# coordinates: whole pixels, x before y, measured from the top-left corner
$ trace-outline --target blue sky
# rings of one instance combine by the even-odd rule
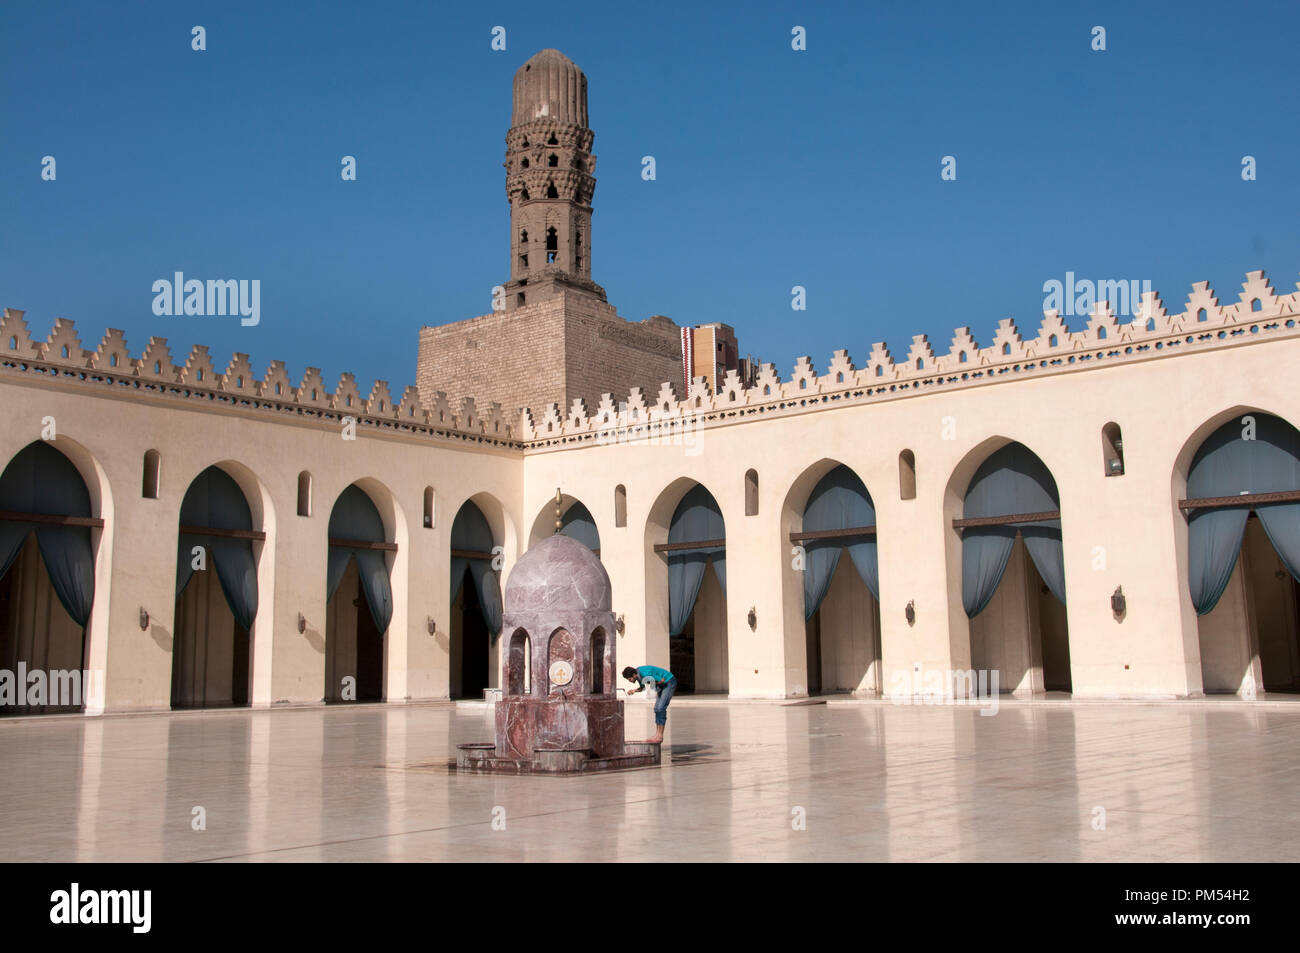
[[[92,349],[107,326],[122,328],[136,354],[153,334],[167,337],[178,362],[200,342],[223,368],[233,350],[249,353],[257,371],[281,358],[296,381],[308,365],[400,387],[414,382],[418,327],[481,315],[508,274],[508,216],[502,164],[513,73],[538,48],[558,47],[586,71],[597,158],[592,273],[625,318],[664,314],[685,325],[720,320],[736,327],[742,351],[774,362],[784,377],[801,354],[822,369],[839,346],[862,364],[877,339],[903,358],[915,333],[946,353],[954,326],[969,325],[983,345],[1004,316],[1035,330],[1049,279],[1147,280],[1179,311],[1193,281],[1208,279],[1224,301],[1235,302],[1245,271],[1263,267],[1279,291],[1294,290],[1300,263],[1300,88],[1293,70],[1300,6],[1293,3],[1046,4],[562,4],[456,4],[6,3],[0,9],[0,213],[0,305],[26,310],[31,329],[43,337],[56,316],[71,317]],[[262,323],[250,329],[230,318],[154,316],[152,282],[180,270],[189,277],[260,279]],[[340,180],[341,156],[357,157],[358,181]],[[791,311],[791,286],[807,288],[807,312]],[[207,51],[190,50],[193,25],[207,28]],[[807,28],[807,51],[791,51],[792,26]],[[641,156],[656,157],[657,181],[641,180]],[[944,155],[957,158],[957,181],[940,181]],[[507,51],[491,51],[491,29],[507,28]],[[1258,180],[1242,181],[1242,156],[1256,157]],[[41,181],[41,158],[55,156],[57,180]],[[1106,27],[1106,51],[1091,50],[1093,26]]]

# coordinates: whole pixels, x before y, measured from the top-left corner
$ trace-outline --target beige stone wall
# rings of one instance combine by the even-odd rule
[[[0,460],[6,461],[41,434],[43,418],[54,417],[58,434],[54,444],[76,463],[90,489],[93,510],[107,525],[92,532],[96,553],[96,595],[88,631],[88,667],[105,673],[106,696],[89,700],[89,712],[166,709],[170,702],[179,508],[188,485],[207,466],[218,463],[235,477],[250,502],[255,527],[267,532],[267,541],[253,545],[258,559],[259,611],[251,634],[252,704],[320,702],[325,682],[327,524],[334,501],[349,484],[359,481],[373,498],[398,551],[388,557],[395,609],[385,642],[385,696],[390,700],[448,697],[450,531],[453,515],[472,496],[491,524],[508,571],[519,551],[518,518],[522,470],[517,453],[481,446],[381,435],[360,427],[356,441],[342,440],[340,427],[191,401],[121,397],[99,384],[16,381],[8,374],[0,376],[6,426],[0,436]],[[158,499],[141,498],[142,459],[149,448],[161,451],[161,485]],[[309,518],[296,515],[298,473],[312,474],[313,511]],[[424,488],[436,489],[435,526],[422,527]],[[152,616],[148,632],[139,627],[141,606]],[[298,613],[306,618],[306,632],[298,633]],[[428,634],[428,618],[436,620],[436,635]]]
[[[460,322],[420,330],[416,382],[422,399],[430,403],[435,393],[442,390],[454,409],[466,397],[475,398],[480,409],[493,400],[513,416],[526,407],[538,418],[552,402],[566,415],[577,397],[585,400],[588,413],[594,412],[603,393],[624,396],[635,386],[652,395],[664,380],[681,380],[680,329],[666,317],[633,323],[620,318],[612,307],[590,296],[565,291],[555,297],[506,312],[497,312]]]
[[[594,515],[614,587],[615,611],[627,615],[621,654],[667,663],[666,569],[652,545],[666,541],[668,517],[692,482],[703,483],[720,503],[728,533],[729,691],[737,696],[785,696],[806,691],[801,579],[791,565],[788,533],[797,529],[816,474],[841,461],[860,475],[876,503],[880,550],[882,683],[887,694],[896,676],[910,677],[911,670],[971,668],[971,627],[960,604],[960,537],[951,524],[973,471],[998,446],[1016,439],[1042,457],[1056,479],[1062,503],[1071,674],[1075,696],[1180,696],[1201,691],[1199,629],[1187,590],[1186,521],[1176,508],[1194,448],[1214,427],[1253,408],[1300,424],[1300,401],[1284,368],[1300,368],[1300,327],[1267,339],[1246,334],[1205,350],[1073,370],[1067,365],[1037,375],[947,391],[902,392],[872,404],[787,404],[785,414],[750,418],[718,415],[684,441],[559,443],[550,451],[525,455],[526,520],[534,520],[558,485]],[[1112,420],[1123,427],[1126,474],[1103,477],[1100,432]],[[916,498],[900,499],[898,454],[911,448],[917,467]],[[744,515],[744,474],[751,466],[759,473],[759,513]],[[627,488],[627,527],[614,528],[614,489]],[[1118,584],[1129,599],[1127,616],[1116,621],[1108,600]],[[907,625],[903,608],[914,600],[917,623]],[[745,622],[751,606],[758,616],[756,633]],[[1028,671],[1022,666],[1012,686],[1019,687]]]
[[[563,300],[562,296],[507,312],[494,312],[464,321],[419,330],[416,384],[423,401],[431,403],[436,392],[443,391],[452,407],[457,408],[465,397],[474,398],[481,408],[494,400],[514,416],[520,408],[558,401],[565,393],[565,350]]]
[[[662,382],[682,380],[680,328],[670,320],[661,316],[638,322],[627,321],[617,316],[614,309],[584,296],[569,294],[566,298],[565,320],[566,336],[565,366],[566,374],[565,402],[561,408],[567,412],[576,398],[582,398],[589,413],[594,413],[603,394],[608,393],[616,400],[625,397],[635,386],[648,395],[657,393]],[[544,408],[536,404],[527,404],[537,417]]]
[[[840,352],[823,376],[802,359],[784,383],[768,368],[752,390],[712,395],[695,389],[662,414],[662,393],[637,406],[642,420],[660,424],[689,409],[700,424],[661,441],[597,434],[598,419],[521,421],[522,445],[502,423],[450,417],[445,404],[393,406],[385,386],[364,401],[349,377],[330,394],[316,375],[288,391],[276,366],[255,386],[244,355],[215,376],[205,351],[197,348],[183,367],[152,371],[161,343],[136,362],[113,331],[96,352],[82,351],[69,324],[60,323],[45,344],[30,343],[19,319],[6,315],[0,364],[0,460],[7,461],[54,420],[58,446],[82,472],[103,528],[94,530],[96,595],[87,635],[89,668],[107,673],[87,711],[166,709],[170,696],[177,525],[183,492],[202,469],[218,463],[241,484],[265,541],[256,543],[260,599],[252,636],[252,703],[318,702],[324,681],[326,528],[333,501],[353,481],[370,493],[398,550],[388,557],[395,609],[385,643],[385,693],[390,700],[448,696],[451,518],[467,498],[484,510],[509,568],[534,528],[549,518],[556,486],[592,511],[624,631],[616,651],[627,662],[668,663],[666,564],[653,545],[666,542],[672,510],[695,481],[706,485],[721,507],[727,536],[727,597],[701,603],[725,649],[714,653],[733,697],[788,697],[808,691],[802,584],[789,544],[816,479],[841,462],[859,474],[876,506],[880,570],[880,685],[892,695],[918,671],[968,669],[980,653],[961,604],[961,536],[952,527],[970,478],[986,456],[1009,441],[1023,442],[1048,466],[1060,490],[1071,680],[1076,697],[1178,697],[1217,686],[1241,692],[1260,685],[1257,609],[1243,580],[1235,578],[1214,618],[1197,619],[1187,589],[1187,522],[1177,507],[1195,447],[1217,426],[1255,411],[1300,423],[1300,395],[1293,382],[1300,360],[1300,296],[1275,296],[1252,274],[1241,306],[1221,307],[1198,285],[1187,310],[1213,309],[1212,321],[1161,314],[1151,333],[1096,317],[1087,332],[1028,342],[1004,323],[990,347],[971,351],[968,374],[914,342],[912,367],[900,368],[880,346],[860,371]],[[1104,477],[1101,431],[1111,421],[1123,427],[1125,473]],[[151,448],[163,458],[157,499],[141,497],[142,459]],[[1031,646],[1011,685],[1035,690],[1044,650]],[[897,458],[905,448],[916,456],[915,497],[902,499]],[[1031,598],[1021,615],[1046,630],[1052,653],[1061,626]],[[312,474],[312,515],[296,513],[298,474]],[[364,416],[352,441],[341,439],[345,407]],[[757,512],[747,514],[745,474],[758,472]],[[615,487],[626,488],[626,526],[614,526]],[[424,490],[436,489],[434,526],[422,527]],[[1128,614],[1116,619],[1109,597],[1122,584]],[[121,355],[117,375],[101,371],[110,352]],[[1251,294],[1267,299],[1262,313],[1248,306]],[[153,618],[147,632],[138,625],[142,606]]]

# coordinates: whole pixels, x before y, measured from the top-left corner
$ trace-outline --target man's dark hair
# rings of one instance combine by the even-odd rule
[[[637,677],[637,671],[635,668],[628,666],[623,669],[622,674],[624,678],[633,679]]]

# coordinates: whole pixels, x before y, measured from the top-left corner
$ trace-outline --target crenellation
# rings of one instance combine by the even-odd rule
[[[673,384],[669,382],[663,382],[660,387],[655,404],[648,414],[649,420],[653,422],[680,413],[679,404]]]
[[[108,328],[97,349],[90,355],[89,366],[97,370],[110,370],[125,369],[132,366],[132,359],[124,337],[124,332],[118,329]]]
[[[326,386],[318,368],[308,367],[298,388],[293,385],[283,361],[271,361],[260,381],[254,374],[248,353],[235,352],[223,373],[216,370],[207,345],[193,345],[183,365],[175,364],[166,338],[154,336],[139,358],[133,357],[122,330],[108,328],[94,352],[83,349],[73,321],[57,318],[45,342],[33,342],[22,310],[6,309],[0,315],[0,353],[10,358],[2,367],[15,370],[43,372],[59,367],[71,369],[59,376],[122,383],[145,380],[171,386],[149,387],[133,391],[142,399],[219,397],[225,404],[256,411],[282,410],[296,404],[326,421],[350,415],[382,428],[400,420],[407,433],[428,428],[429,435],[481,437],[486,444],[500,442],[517,446],[519,425],[496,401],[480,414],[472,397],[465,400],[461,417],[452,413],[444,392],[436,392],[432,405],[425,405],[415,385],[405,388],[400,404],[393,401],[387,381],[375,380],[367,399],[362,399],[353,374],[345,372],[332,392]]]
[[[398,419],[421,424],[428,424],[429,412],[420,399],[418,388],[414,385],[408,385],[403,392],[401,401],[396,411]]]
[[[739,377],[737,369],[728,369],[719,388],[716,403],[720,406],[731,406],[742,405],[748,402],[748,394]]]
[[[759,372],[756,377],[755,390],[760,399],[768,399],[780,393],[781,382],[774,363],[762,363]]]
[[[548,404],[542,418],[540,426],[540,433],[550,435],[563,433],[564,421],[561,415],[558,403],[553,402]]]
[[[926,334],[913,335],[907,361],[909,368],[918,370],[935,369],[935,355],[930,343]]]
[[[589,429],[588,416],[584,400],[580,397],[575,397],[572,401],[566,421],[566,430],[581,431]]]
[[[273,360],[268,367],[265,375],[259,383],[257,392],[258,396],[268,399],[287,401],[294,399],[295,391],[285,365],[283,361]]]
[[[461,399],[459,412],[456,418],[459,423],[459,429],[474,433],[483,433],[483,428],[477,412],[475,398],[467,396]]]
[[[597,427],[603,430],[620,424],[617,409],[614,405],[612,395],[607,392],[601,395],[595,416]]]
[[[1247,272],[1246,280],[1239,295],[1239,302],[1235,307],[1236,316],[1238,321],[1250,320],[1251,315],[1255,313],[1277,313],[1279,305],[1278,299],[1270,282],[1266,279],[1262,270]],[[1254,312],[1253,303],[1257,299],[1260,304],[1260,312]]]
[[[240,352],[235,352],[225,372],[221,375],[218,385],[219,389],[228,393],[252,396],[256,396],[258,392],[258,386],[247,354]]]
[[[1183,327],[1188,330],[1194,330],[1196,325],[1207,323],[1216,326],[1226,323],[1224,312],[1207,281],[1193,283],[1193,290],[1188,299],[1186,309],[1183,316]],[[1199,312],[1203,309],[1207,315],[1205,321],[1201,321]]]
[[[174,364],[170,348],[165,337],[152,336],[143,354],[133,362],[135,377],[161,382],[172,383],[178,382],[180,369]]]
[[[64,318],[56,318],[55,323],[46,341],[41,345],[37,355],[38,359],[49,363],[84,368],[89,366],[90,352],[84,350],[79,337],[76,332],[74,322]]]
[[[180,371],[178,377],[179,382],[190,386],[211,389],[217,389],[217,378],[209,355],[207,346],[195,344],[192,348],[190,353]]]
[[[979,365],[980,347],[967,325],[955,329],[949,354],[949,368],[956,369],[965,366]],[[965,354],[965,360],[962,359]]]
[[[363,410],[361,398],[353,373],[344,371],[341,375],[338,384],[331,397],[330,404],[331,408],[344,414],[354,416]]]
[[[1032,355],[1038,355],[1077,348],[1081,345],[1055,309],[1044,312],[1038,335],[1030,344],[1029,351]]]
[[[838,349],[833,352],[827,375],[827,379],[834,382],[836,386],[855,386],[858,382],[858,372],[846,349]]]
[[[872,345],[872,350],[869,355],[866,368],[868,381],[891,380],[896,377],[896,368],[890,352],[885,342],[877,342]]]
[[[794,399],[866,388],[854,397],[900,396],[942,384],[991,382],[1009,374],[1065,365],[1094,366],[1091,362],[1152,354],[1177,354],[1179,345],[1208,344],[1225,339],[1205,332],[1254,321],[1274,329],[1280,326],[1277,319],[1300,312],[1300,282],[1294,294],[1277,296],[1261,271],[1249,272],[1238,303],[1223,309],[1206,282],[1195,283],[1184,314],[1170,316],[1157,292],[1143,292],[1137,318],[1121,322],[1106,299],[1095,303],[1085,329],[1073,333],[1057,311],[1045,311],[1036,336],[1026,342],[1012,317],[1000,320],[989,347],[981,348],[968,326],[956,328],[948,354],[936,356],[926,334],[914,335],[905,363],[895,363],[885,342],[874,343],[865,368],[857,370],[844,349],[834,351],[826,375],[818,376],[808,356],[797,359],[790,381],[782,382],[773,364],[762,364],[753,386],[745,389],[733,371],[728,373],[718,394],[711,394],[703,378],[693,381],[684,399],[678,399],[672,382],[664,382],[644,418],[648,424],[731,407],[781,409]],[[606,426],[601,415],[609,411],[602,400],[594,424],[572,413],[564,421],[556,414],[537,426],[531,413],[524,410],[523,440],[546,443],[558,434],[576,434]],[[637,426],[638,411],[648,409],[640,388],[633,388],[617,426],[627,428]],[[1300,326],[1292,321],[1281,329],[1300,333]],[[1206,322],[1197,321],[1196,311],[1206,308]],[[1255,299],[1262,305],[1258,312],[1251,308]]]
[[[994,334],[990,348],[985,350],[990,358],[990,363],[1002,363],[1001,358],[1008,358],[1013,361],[1025,359],[1025,346],[1021,335],[1013,318],[1006,318],[1001,320]]]
[[[1222,307],[1206,281],[1194,284],[1184,312],[1170,316],[1157,292],[1144,292],[1136,319],[1121,322],[1105,299],[1096,303],[1084,329],[1073,333],[1057,311],[1046,311],[1035,337],[1026,341],[1011,317],[1000,321],[988,348],[981,348],[968,327],[955,328],[949,353],[937,357],[926,334],[913,335],[906,362],[895,363],[885,342],[874,343],[865,368],[857,369],[845,348],[834,351],[825,374],[818,375],[808,356],[798,358],[788,381],[783,382],[772,363],[762,364],[753,386],[745,388],[734,370],[728,371],[715,394],[702,376],[694,379],[681,399],[673,382],[664,381],[652,402],[638,386],[617,403],[610,392],[602,393],[593,412],[582,397],[573,398],[566,414],[557,403],[547,405],[539,418],[530,408],[506,408],[494,400],[481,412],[473,396],[460,397],[456,413],[442,390],[426,401],[419,386],[408,386],[397,403],[386,381],[376,380],[364,400],[351,372],[344,372],[333,391],[327,388],[318,368],[309,367],[295,389],[282,361],[272,361],[260,381],[254,377],[248,355],[236,351],[223,374],[216,372],[206,345],[193,345],[183,365],[175,365],[166,338],[153,336],[140,358],[132,358],[124,333],[109,327],[94,352],[83,349],[73,321],[57,318],[45,342],[33,342],[23,311],[6,308],[0,316],[0,352],[20,360],[94,371],[96,379],[142,379],[181,386],[184,396],[213,392],[230,395],[246,406],[271,408],[274,402],[404,424],[479,437],[546,443],[560,436],[583,436],[607,430],[649,431],[683,416],[740,410],[742,414],[805,406],[808,396],[854,393],[855,400],[905,395],[945,384],[990,382],[1012,374],[1073,363],[1083,367],[1132,355],[1177,354],[1180,346],[1210,346],[1231,341],[1222,331],[1244,325],[1300,333],[1300,325],[1287,317],[1300,313],[1300,282],[1295,293],[1278,295],[1260,270],[1247,273],[1238,302]],[[1196,318],[1200,308],[1206,311],[1206,321]]]
[[[22,310],[5,308],[0,319],[0,344],[4,345],[4,355],[26,359],[35,358],[39,356],[40,345],[32,340]]]
[[[369,396],[363,402],[364,413],[373,417],[392,419],[397,417],[397,408],[393,403],[387,381],[377,379],[374,383]]]
[[[819,392],[819,379],[809,357],[801,356],[796,361],[792,375],[785,388],[785,397],[805,396]]]
[[[488,434],[508,434],[510,430],[500,403],[496,401],[490,401],[487,410],[481,417],[483,424],[483,433]]]
[[[714,401],[706,380],[701,376],[693,379],[684,402],[684,408],[686,412],[698,412],[712,409]]]
[[[1086,346],[1110,346],[1121,339],[1119,322],[1111,310],[1110,303],[1105,299],[1095,302],[1081,338]]]
[[[428,407],[429,417],[431,424],[438,426],[454,427],[456,420],[446,394],[442,391],[436,391],[432,400]]]

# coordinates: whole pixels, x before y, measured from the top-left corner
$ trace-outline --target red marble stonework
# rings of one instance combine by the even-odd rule
[[[457,765],[459,770],[519,773],[579,773],[660,763],[660,745],[624,741],[623,702],[617,698],[616,634],[609,579],[598,558],[583,543],[558,533],[533,546],[514,566],[505,588],[503,620],[504,657],[503,696],[495,708],[495,744],[481,743],[459,746]]]

